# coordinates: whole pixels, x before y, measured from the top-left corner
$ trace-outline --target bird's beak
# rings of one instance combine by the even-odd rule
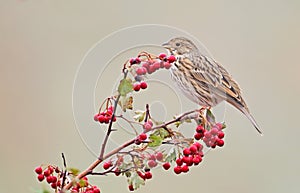
[[[170,43],[163,43],[162,46],[163,47],[169,50],[171,48],[169,44]]]

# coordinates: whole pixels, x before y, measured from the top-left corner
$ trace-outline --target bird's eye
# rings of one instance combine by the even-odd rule
[[[174,44],[178,47],[180,46],[180,43],[178,43]]]

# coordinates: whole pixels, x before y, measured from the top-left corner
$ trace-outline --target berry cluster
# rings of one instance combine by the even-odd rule
[[[160,53],[162,54],[159,54],[158,59],[150,60],[144,61],[146,62],[141,62],[140,59],[139,58],[131,59],[130,62],[132,64],[139,64],[141,63],[141,67],[138,67],[136,70],[136,74],[140,76],[140,75],[151,74],[161,68],[169,69],[171,67],[172,63],[176,61],[176,57],[172,55],[168,56],[164,53]],[[137,61],[139,62],[136,62]]]
[[[94,120],[98,122],[108,124],[110,121],[112,117],[114,107],[113,106],[109,106],[105,111],[99,113],[94,116]],[[116,121],[116,117],[115,116],[113,120],[114,122]]]
[[[100,193],[100,189],[96,186],[94,186],[90,184],[89,185],[88,178],[86,176],[84,177],[72,187],[71,192],[72,193]]]
[[[224,133],[222,130],[225,128],[225,125],[221,123],[218,123],[213,126],[212,126],[210,130],[205,129],[203,126],[204,125],[198,125],[196,129],[196,134],[195,132],[194,137],[197,141],[198,140],[202,139],[204,143],[205,143],[207,147],[215,148],[217,146],[221,147],[224,145],[224,141],[223,139],[225,134]]]
[[[196,142],[187,148],[183,149],[183,152],[182,152],[184,156],[176,159],[176,165],[174,168],[174,172],[177,174],[183,173],[187,173],[189,171],[189,167],[193,166],[194,164],[195,166],[198,165],[202,160],[203,155],[204,157],[203,150],[202,152],[203,147],[200,143]]]
[[[60,174],[60,171],[58,167],[55,167],[50,165],[50,166],[47,167],[43,169],[41,166],[37,166],[39,167],[35,168],[35,172],[38,176],[37,177],[40,182],[42,182],[45,178],[47,182],[49,184],[50,184],[53,189],[56,189],[61,186],[61,182],[58,178],[57,176]],[[56,177],[55,175],[56,173]]]

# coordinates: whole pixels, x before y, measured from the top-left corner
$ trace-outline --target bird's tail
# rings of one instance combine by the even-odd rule
[[[258,132],[262,135],[263,135],[261,130],[260,129],[260,128],[254,118],[246,108],[242,107],[240,109],[243,114],[250,120],[252,124]]]

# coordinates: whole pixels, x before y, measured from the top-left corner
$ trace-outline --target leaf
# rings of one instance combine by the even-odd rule
[[[135,121],[142,122],[145,118],[146,112],[144,111],[139,110],[135,111],[135,113],[137,115],[133,116],[133,117]]]
[[[170,136],[169,132],[165,129],[163,128],[159,128],[161,129],[158,129],[160,136],[164,139],[168,137],[170,137]]]
[[[133,88],[132,81],[129,79],[122,79],[120,82],[119,86],[118,87],[118,91],[121,96],[125,96],[130,92],[134,89]]]
[[[68,169],[72,174],[76,176],[77,175],[79,174],[80,170],[76,168],[68,168]]]
[[[216,123],[215,118],[215,117],[211,111],[212,110],[207,109],[206,114],[206,118],[209,123],[214,124]]]
[[[87,186],[87,181],[80,179],[78,183],[79,183],[80,187],[84,187]]]
[[[161,145],[163,140],[163,139],[160,135],[150,134],[149,138],[151,141],[152,142],[148,143],[149,147],[156,147]]]
[[[121,96],[121,97],[118,103],[121,107],[124,113],[125,111],[126,113],[127,108],[128,109],[132,110],[133,108],[132,103],[133,105],[133,97],[131,96],[127,97],[125,96]]]
[[[165,159],[166,162],[172,162],[176,160],[176,153],[174,148],[171,154],[170,152],[169,156],[168,154],[167,157]]]

